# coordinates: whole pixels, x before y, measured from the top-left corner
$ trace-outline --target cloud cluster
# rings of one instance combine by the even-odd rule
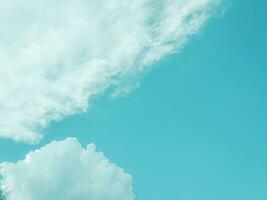
[[[42,138],[41,130],[54,120],[60,120],[66,116],[87,111],[91,98],[110,87],[115,88],[114,94],[127,91],[134,87],[134,81],[137,75],[146,70],[154,63],[165,56],[179,50],[190,36],[196,33],[210,15],[213,7],[218,0],[91,0],[66,0],[62,1],[46,0],[1,0],[0,7],[0,137],[10,138],[19,141],[31,143],[39,142]]]
[[[132,188],[132,180],[131,176],[127,174],[120,168],[114,164],[110,163],[108,159],[101,153],[95,151],[95,146],[92,144],[88,145],[86,149],[83,149],[77,140],[69,137],[68,139],[58,142],[53,142],[42,148],[27,155],[25,159],[16,163],[0,163],[0,175],[3,176],[2,185],[4,187],[8,186],[8,200],[75,200],[134,200]]]

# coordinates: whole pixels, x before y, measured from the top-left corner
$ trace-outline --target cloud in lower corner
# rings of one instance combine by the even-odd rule
[[[60,120],[67,116],[87,111],[92,97],[111,87],[116,88],[114,94],[123,91],[127,91],[134,87],[132,80],[142,72],[149,69],[152,64],[164,57],[180,49],[190,36],[196,33],[209,17],[215,5],[220,0],[100,0],[96,1],[90,0],[67,0],[63,1],[45,0],[29,0],[25,1],[15,0],[1,0],[0,7],[0,137],[10,138],[17,141],[22,141],[30,143],[38,143],[42,138],[42,131],[51,121]]]
[[[28,154],[25,159],[14,163],[0,163],[0,175],[3,177],[1,185],[8,188],[7,197],[8,200],[45,200],[49,199],[64,200],[71,200],[75,199],[84,200],[92,199],[97,200],[135,200],[132,188],[132,177],[125,173],[123,169],[113,164],[100,152],[96,152],[93,144],[88,145],[86,149],[82,148],[78,141],[73,138],[69,138],[63,141],[53,142],[42,148]]]

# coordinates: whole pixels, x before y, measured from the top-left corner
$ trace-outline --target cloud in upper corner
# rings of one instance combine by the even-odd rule
[[[67,116],[87,111],[92,97],[111,87],[115,89],[114,94],[129,90],[135,86],[132,82],[137,75],[150,68],[151,65],[160,59],[180,49],[189,37],[197,32],[210,16],[214,6],[219,0],[97,0],[67,0],[63,1],[45,0],[1,0],[0,7],[0,137],[10,138],[20,142],[37,143],[42,139],[42,131],[52,120],[60,120]]]
[[[98,200],[135,200],[132,188],[132,180],[131,176],[127,174],[120,168],[114,164],[110,163],[108,159],[102,153],[96,152],[93,144],[88,145],[86,149],[83,149],[77,140],[69,137],[68,139],[58,142],[53,142],[42,148],[27,155],[25,159],[16,163],[0,163],[0,174],[3,178],[1,186],[8,188],[8,200],[45,200],[49,199],[54,200],[87,200],[91,199]]]

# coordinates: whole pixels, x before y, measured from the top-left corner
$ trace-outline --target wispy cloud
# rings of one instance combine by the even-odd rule
[[[76,139],[70,138],[63,141],[57,142],[53,142],[42,148],[27,155],[25,159],[16,163],[0,163],[0,173],[3,177],[2,186],[7,186],[8,190],[8,200],[73,200],[75,199],[84,200],[92,199],[97,200],[134,200],[132,188],[132,180],[131,176],[127,174],[120,168],[114,164],[110,163],[108,159],[101,153],[95,151],[95,147],[92,143],[84,150]]]
[[[67,0],[63,1],[45,0],[29,0],[25,1],[15,0],[1,0],[0,7],[0,137],[12,138],[17,141],[36,143],[42,138],[41,130],[48,125],[50,121],[59,120],[69,115],[87,111],[91,98],[109,87],[117,88],[114,93],[126,91],[134,87],[132,79],[147,69],[155,62],[167,55],[179,50],[190,36],[196,33],[209,17],[213,6],[218,0],[100,0]]]

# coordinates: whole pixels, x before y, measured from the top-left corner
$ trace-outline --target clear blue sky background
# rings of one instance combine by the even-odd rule
[[[97,149],[104,152],[111,161],[122,167],[134,177],[134,190],[138,200],[246,200],[267,199],[267,27],[266,23],[267,17],[266,7],[267,2],[263,0],[236,0],[228,3],[225,15],[213,18],[197,37],[193,37],[180,54],[171,56],[160,62],[152,72],[148,74],[142,82],[140,87],[128,95],[114,100],[107,100],[108,93],[98,98],[93,102],[90,112],[55,123],[46,131],[47,135],[40,145],[34,146],[18,144],[8,140],[0,140],[0,161],[15,161],[22,158],[29,151],[44,145],[55,139],[63,139],[69,136],[76,136],[83,145],[93,142],[97,145]]]

